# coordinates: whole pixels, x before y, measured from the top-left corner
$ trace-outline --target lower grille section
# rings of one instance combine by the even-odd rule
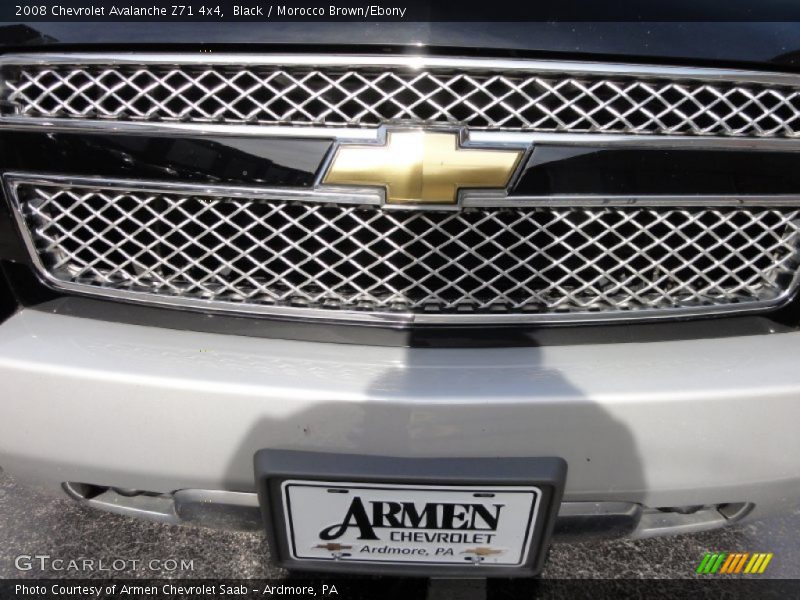
[[[797,279],[800,209],[782,206],[657,207],[625,206],[465,208],[459,211],[387,210],[379,206],[207,195],[134,187],[19,180],[11,184],[18,216],[38,265],[55,286],[144,301],[258,312],[305,312],[333,318],[400,317],[415,320],[494,320],[564,316],[575,318],[646,316],[662,312],[710,311],[773,305],[793,291]]]

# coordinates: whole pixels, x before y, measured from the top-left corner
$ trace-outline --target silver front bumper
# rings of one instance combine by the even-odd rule
[[[753,517],[796,504],[800,496],[800,369],[800,333],[688,341],[502,349],[412,349],[270,340],[133,326],[23,310],[0,326],[0,465],[22,479],[43,481],[56,490],[66,481],[163,492],[187,489],[253,492],[252,454],[266,447],[397,456],[561,456],[569,465],[565,502],[632,502],[654,507],[754,502]]]

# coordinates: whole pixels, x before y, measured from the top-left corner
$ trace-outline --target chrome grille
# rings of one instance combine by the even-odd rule
[[[479,315],[487,320],[504,315],[598,314],[606,316],[767,305],[787,296],[795,284],[798,261],[798,209],[775,207],[554,207],[474,208],[457,211],[390,211],[374,205],[335,204],[195,195],[152,190],[21,182],[13,187],[21,222],[42,269],[57,284],[101,294],[123,294],[144,301],[209,302],[246,311],[267,307],[313,307],[330,316],[404,314],[416,318],[427,315]]]
[[[739,81],[715,75],[691,77],[688,72],[641,74],[581,72],[577,66],[561,72],[551,65],[547,70],[522,61],[499,68],[473,61],[468,67],[446,66],[415,68],[398,64],[353,66],[354,57],[326,66],[279,64],[236,64],[235,54],[225,64],[175,63],[135,63],[135,56],[117,64],[12,64],[3,69],[7,90],[5,114],[19,117],[112,120],[120,121],[371,127],[386,123],[455,124],[490,130],[781,137],[797,137],[800,133],[800,87],[785,82]]]

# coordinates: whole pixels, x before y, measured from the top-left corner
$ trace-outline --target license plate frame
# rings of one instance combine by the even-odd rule
[[[341,572],[420,576],[470,576],[493,577],[534,576],[543,568],[566,477],[566,461],[556,457],[463,458],[403,458],[264,449],[255,454],[256,479],[272,560],[287,569],[323,572]],[[505,504],[514,501],[508,506],[525,507],[516,494],[531,494],[531,522],[519,524],[525,535],[517,557],[515,548],[501,547],[510,554],[502,561],[496,556],[460,556],[453,561],[403,560],[343,556],[345,548],[334,548],[336,541],[322,544],[322,551],[309,546],[325,513],[335,525],[345,501],[328,489],[343,489],[358,490],[359,497],[372,498],[373,505],[403,489],[403,497],[423,499],[426,494],[431,498],[458,497],[465,499],[469,493],[494,493]],[[302,518],[302,513],[293,512],[291,495],[304,488],[315,491],[301,502],[322,502],[327,496],[335,506],[326,513],[319,511],[313,517],[316,523],[302,523],[301,548],[298,552],[297,518]],[[376,543],[379,547],[387,533],[398,534],[398,529],[390,527],[370,532],[380,537]],[[489,508],[475,509],[479,524],[485,526]],[[509,521],[487,523],[510,533]],[[517,511],[508,518],[520,520],[524,512]],[[494,548],[491,543],[463,549]],[[417,490],[422,496],[410,494],[410,490]],[[481,505],[482,501],[475,499],[474,506]]]

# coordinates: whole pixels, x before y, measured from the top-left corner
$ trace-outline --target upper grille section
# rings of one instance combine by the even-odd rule
[[[59,286],[149,301],[206,306],[210,302],[227,309],[272,312],[299,310],[307,318],[313,309],[330,318],[377,318],[393,315],[420,321],[471,315],[490,321],[505,317],[624,316],[770,306],[794,290],[800,241],[799,209],[787,207],[538,207],[478,208],[459,211],[385,211],[380,206],[225,197],[142,189],[138,182],[133,189],[61,183],[21,183],[14,187],[20,222],[42,271]]]
[[[718,72],[666,69],[647,72],[622,67],[618,72],[599,72],[596,68],[521,61],[458,61],[422,63],[395,61],[359,64],[359,58],[347,57],[320,65],[292,58],[262,64],[240,61],[233,54],[224,62],[195,60],[182,63],[180,58],[101,60],[96,59],[40,65],[11,62],[3,68],[7,91],[4,114],[27,118],[51,118],[153,122],[372,127],[387,123],[402,123],[463,125],[474,129],[543,132],[789,137],[800,136],[800,87],[788,77],[737,76],[725,71]]]

